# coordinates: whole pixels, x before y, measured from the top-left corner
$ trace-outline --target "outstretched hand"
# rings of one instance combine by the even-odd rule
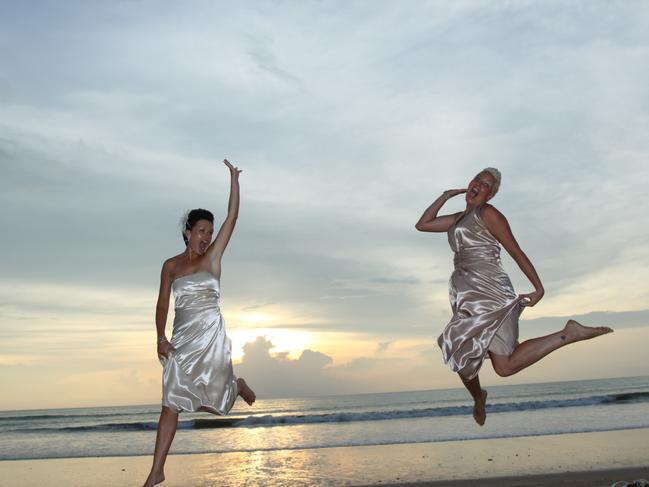
[[[519,301],[521,306],[526,307],[532,307],[540,301],[544,294],[543,290],[535,291],[531,293],[519,295]]]
[[[468,192],[466,188],[462,189],[453,189],[444,191],[443,196],[447,199],[449,199],[460,194]]]
[[[239,168],[234,166],[226,159],[223,160],[223,161],[230,171],[231,175],[234,177],[238,177],[242,170],[238,169]]]

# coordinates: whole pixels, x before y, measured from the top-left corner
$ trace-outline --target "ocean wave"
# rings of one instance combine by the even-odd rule
[[[448,407],[440,407],[390,411],[373,411],[360,413],[348,412],[343,412],[315,415],[251,416],[235,425],[239,427],[274,426],[293,424],[307,424],[331,422],[371,421],[463,415],[470,414],[473,406],[450,406]],[[649,402],[649,392],[637,392],[633,393],[615,394],[574,399],[514,402],[494,404],[488,404],[490,414],[557,408],[591,406],[635,402]]]
[[[147,416],[151,413],[147,411],[133,412],[128,411],[126,412],[112,412],[88,414],[79,413],[73,414],[25,414],[0,417],[0,423],[26,421],[72,419],[77,419],[90,420],[96,418],[127,416]]]
[[[145,422],[129,422],[94,424],[90,424],[75,426],[45,427],[5,430],[8,431],[20,431],[28,433],[52,433],[57,432],[61,433],[90,432],[117,432],[157,430],[157,421],[147,421]],[[220,418],[218,419],[198,419],[182,421],[178,422],[177,429],[190,429],[223,428],[232,427],[236,423],[241,422],[246,418]]]
[[[318,414],[294,414],[251,416],[246,418],[236,417],[185,420],[178,423],[178,429],[202,429],[240,427],[267,427],[289,425],[391,420],[432,417],[445,417],[471,414],[472,406],[447,406],[443,407],[417,408],[413,409],[355,412],[346,411]],[[490,414],[529,411],[544,409],[606,405],[626,403],[649,402],[649,391],[592,396],[579,398],[497,403],[488,405]],[[127,422],[70,426],[55,428],[31,428],[21,430],[27,432],[63,432],[92,432],[144,431],[157,429],[157,422],[153,421]]]

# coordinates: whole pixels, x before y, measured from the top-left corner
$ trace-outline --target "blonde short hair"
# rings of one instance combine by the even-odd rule
[[[494,185],[491,192],[491,197],[495,196],[499,189],[501,182],[501,172],[497,169],[492,167],[488,167],[482,170],[482,172],[487,172],[491,175],[492,175],[495,181]]]

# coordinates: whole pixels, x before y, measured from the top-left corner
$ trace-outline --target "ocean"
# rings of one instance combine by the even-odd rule
[[[251,409],[240,400],[226,418],[203,413],[181,414],[177,433],[171,449],[172,454],[263,451],[324,448],[328,447],[432,442],[644,428],[649,427],[649,376],[639,377],[487,387],[489,392],[487,424],[478,428],[471,416],[472,404],[465,389],[455,389],[279,399],[259,399]],[[159,405],[56,409],[0,412],[0,460],[151,455],[154,445]]]

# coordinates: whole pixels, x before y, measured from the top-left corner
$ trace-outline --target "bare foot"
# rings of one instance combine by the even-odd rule
[[[152,471],[143,486],[144,487],[153,487],[153,486],[158,484],[164,482],[165,478],[164,473],[154,474]]]
[[[252,405],[256,400],[256,396],[253,390],[247,385],[246,381],[242,378],[238,378],[237,381],[238,389],[238,393],[244,400],[248,405]]]
[[[569,320],[564,328],[565,335],[569,343],[595,338],[595,337],[614,332],[610,327],[590,327],[584,326],[573,320]]]
[[[483,426],[486,420],[486,400],[488,394],[486,390],[482,389],[482,395],[481,399],[474,401],[473,417],[478,425]]]

